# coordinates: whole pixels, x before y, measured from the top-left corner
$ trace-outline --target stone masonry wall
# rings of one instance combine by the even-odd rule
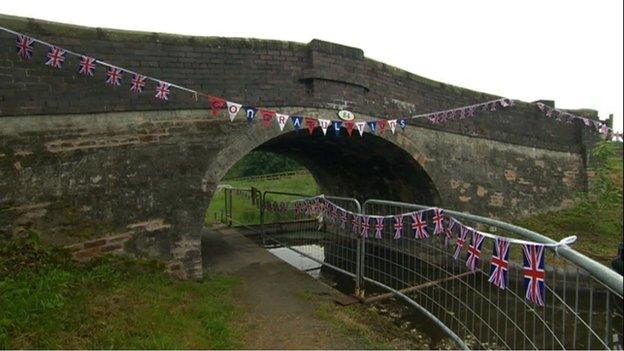
[[[436,126],[417,121],[397,135],[340,137],[286,133],[281,134],[276,126],[265,130],[259,122],[249,127],[242,118],[231,124],[223,114],[215,119],[207,109],[207,102],[174,90],[171,101],[162,103],[153,98],[154,85],[147,85],[145,94],[135,95],[129,92],[127,75],[121,87],[106,86],[101,66],[95,77],[85,78],[76,73],[77,59],[69,58],[61,71],[44,66],[45,47],[37,46],[32,62],[23,62],[16,57],[14,37],[0,32],[0,236],[9,237],[27,228],[38,229],[49,243],[72,247],[77,259],[112,252],[167,261],[169,269],[186,278],[201,278],[201,235],[205,211],[220,179],[237,160],[257,148],[284,154],[306,164],[326,192],[364,199],[374,197],[421,202],[503,218],[569,205],[573,193],[586,187],[587,150],[594,137],[576,126],[545,119],[533,105],[520,103],[514,109],[480,113],[478,117]],[[361,50],[316,40],[306,44],[248,39],[202,38],[84,28],[0,15],[0,24],[74,50],[150,75],[240,102],[325,118],[335,118],[336,110],[345,106],[360,118],[404,116],[490,100],[493,96],[435,82],[366,58]]]

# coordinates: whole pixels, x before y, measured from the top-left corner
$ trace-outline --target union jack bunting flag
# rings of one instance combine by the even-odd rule
[[[106,74],[107,74],[107,76],[106,83],[109,84],[117,86],[121,85],[122,73],[121,69],[114,67],[110,67]]]
[[[295,215],[299,215],[300,213],[300,206],[299,202],[295,202],[294,205],[294,211]]]
[[[382,239],[382,232],[384,227],[383,223],[384,219],[383,217],[375,217],[376,221],[375,228],[375,238],[378,239]]]
[[[443,233],[444,231],[444,216],[443,214],[444,210],[439,208],[435,208],[434,211],[433,221],[435,224],[434,235],[438,235]]]
[[[34,48],[33,47],[34,43],[34,39],[28,37],[23,35],[17,35],[16,39],[16,43],[17,53],[19,57],[26,60],[30,60],[32,57]]]
[[[130,90],[137,93],[142,93],[144,88],[146,84],[146,76],[145,76],[138,74],[134,74],[131,81],[131,85]]]
[[[394,229],[395,233],[394,235],[394,239],[398,239],[401,238],[403,230],[403,215],[398,215],[394,216]]]
[[[358,227],[359,229],[361,219],[359,218],[361,217],[354,213],[351,221],[352,225],[352,229],[353,233],[357,234],[358,232]]]
[[[362,216],[361,219],[361,230],[360,235],[365,238],[368,238],[368,234],[370,226],[370,216]]]
[[[95,67],[96,67],[95,58],[90,57],[86,56],[82,56],[79,64],[79,68],[78,73],[84,75],[88,76],[92,76],[94,75]]]
[[[468,234],[471,230],[464,226],[460,224],[460,233],[456,241],[456,245],[455,250],[453,255],[454,259],[458,259],[462,250],[463,246],[466,241]]]
[[[411,214],[412,220],[412,225],[413,233],[415,237],[420,239],[424,239],[429,237],[429,235],[427,231],[427,223],[423,218],[423,213],[422,211],[418,211]]]
[[[497,238],[493,246],[493,253],[491,257],[491,273],[488,281],[501,289],[506,289],[508,282],[509,250],[510,245],[509,241],[501,238]]]
[[[522,246],[524,266],[523,271],[526,293],[525,295],[526,299],[540,306],[545,306],[545,280],[544,257],[544,245],[537,245],[527,244]]]
[[[50,47],[50,49],[47,55],[47,60],[44,64],[51,67],[59,69],[62,68],[65,59],[64,54],[65,56],[65,50],[62,49],[57,47]]]
[[[340,210],[340,228],[342,229],[346,229],[347,216],[347,212],[343,210]]]
[[[155,97],[161,100],[166,101],[168,100],[170,92],[170,84],[165,82],[160,81],[162,82],[159,82],[157,87]]]
[[[466,263],[466,267],[473,272],[478,266],[482,248],[484,241],[485,237],[477,231],[472,231],[472,241],[468,249],[468,254]]]
[[[453,232],[457,222],[454,218],[450,218],[448,222],[448,226],[445,229],[445,247],[449,247],[448,246],[453,237]]]

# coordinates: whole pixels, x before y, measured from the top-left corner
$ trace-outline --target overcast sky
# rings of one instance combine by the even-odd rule
[[[209,36],[244,37],[286,40],[306,43],[315,38],[361,48],[366,56],[432,79],[480,91],[528,101],[543,99],[555,100],[559,108],[593,108],[598,110],[602,119],[613,113],[616,119],[616,130],[622,131],[623,97],[623,0],[547,1],[520,0],[516,1],[439,1],[361,1],[318,0],[304,1],[246,1],[238,0],[216,1],[165,1],[109,0],[104,2],[1,0],[0,13],[38,18],[88,26]]]

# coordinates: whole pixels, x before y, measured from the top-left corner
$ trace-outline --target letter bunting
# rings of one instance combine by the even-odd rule
[[[92,77],[97,66],[103,66],[108,67],[106,83],[115,86],[120,86],[123,73],[127,73],[133,77],[130,90],[136,93],[141,93],[147,81],[151,81],[156,84],[156,91],[155,98],[164,101],[170,100],[171,89],[175,89],[192,94],[197,102],[197,95],[206,96],[213,116],[219,116],[222,109],[226,109],[232,123],[242,107],[245,111],[246,120],[249,124],[254,123],[257,111],[261,111],[261,121],[265,129],[269,127],[272,119],[276,118],[280,131],[284,131],[286,125],[289,120],[288,115],[249,105],[245,105],[207,94],[182,86],[167,82],[161,79],[147,76],[82,54],[67,50],[39,39],[33,38],[1,26],[0,30],[15,35],[15,43],[18,57],[22,60],[31,60],[37,44],[46,47],[48,51],[46,55],[45,65],[57,69],[62,69],[67,55],[76,57],[80,60],[78,72],[82,75]],[[490,113],[516,106],[515,100],[507,98],[497,99],[454,108],[449,110],[437,111],[393,119],[377,118],[364,121],[356,120],[332,121],[328,119],[303,116],[295,118],[291,117],[290,121],[294,130],[299,130],[304,122],[311,136],[314,132],[315,128],[320,127],[323,135],[327,135],[327,130],[332,127],[335,135],[340,136],[341,129],[345,128],[348,136],[352,136],[353,129],[357,128],[359,135],[363,136],[366,131],[374,135],[380,135],[388,128],[395,135],[398,125],[403,131],[408,126],[408,120],[422,119],[434,124],[444,123],[476,116],[477,112]],[[551,107],[541,102],[536,102],[536,106],[548,118],[567,123],[578,122],[583,126],[592,129],[606,138],[621,140],[623,134],[614,132],[605,122],[573,114],[569,112]]]

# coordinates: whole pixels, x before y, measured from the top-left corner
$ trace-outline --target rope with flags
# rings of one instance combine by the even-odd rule
[[[49,51],[46,56],[45,65],[62,70],[66,55],[78,57],[80,61],[78,69],[79,74],[92,77],[98,65],[107,68],[105,83],[116,86],[121,86],[124,73],[132,78],[129,90],[134,93],[142,93],[148,81],[156,84],[154,98],[163,101],[168,101],[171,93],[171,89],[177,89],[189,93],[197,101],[199,96],[206,98],[210,105],[214,116],[218,116],[222,109],[226,109],[232,123],[242,108],[249,124],[253,123],[259,112],[264,128],[268,128],[274,119],[277,123],[279,128],[282,132],[289,120],[296,131],[305,126],[311,136],[318,127],[325,136],[330,128],[338,137],[344,127],[347,135],[352,136],[353,130],[357,129],[359,135],[363,136],[366,129],[373,134],[382,134],[388,129],[395,135],[398,125],[403,131],[407,125],[408,120],[425,119],[434,124],[438,124],[453,120],[475,117],[478,111],[494,111],[515,106],[515,100],[507,98],[500,98],[484,102],[438,111],[391,119],[375,119],[371,121],[362,121],[348,120],[342,121],[300,116],[291,116],[270,110],[234,102],[160,79],[139,73],[132,70],[114,65],[98,59],[56,46],[40,39],[30,37],[22,33],[0,26],[0,30],[15,35],[18,58],[25,60],[32,60],[35,43],[48,47]],[[536,106],[548,117],[552,117],[564,122],[581,121],[583,125],[594,129],[607,138],[622,140],[622,133],[616,133],[603,122],[575,115],[568,112],[546,106],[539,101]]]
[[[541,243],[497,235],[480,231],[465,224],[453,217],[445,215],[444,209],[435,207],[398,214],[383,215],[361,214],[347,210],[329,200],[323,195],[278,203],[268,201],[265,205],[265,210],[283,213],[288,210],[288,204],[292,202],[296,214],[318,215],[323,216],[330,222],[345,230],[345,222],[350,218],[352,226],[351,232],[355,235],[365,239],[370,238],[369,230],[374,227],[375,231],[374,240],[383,239],[383,233],[384,223],[388,223],[394,233],[392,239],[397,240],[402,239],[405,226],[404,218],[411,218],[411,224],[412,238],[422,240],[437,236],[444,236],[445,248],[455,238],[455,242],[451,256],[458,261],[465,249],[465,245],[470,241],[466,250],[466,268],[471,271],[476,271],[480,265],[483,253],[483,249],[486,239],[493,239],[489,278],[488,281],[500,289],[505,290],[508,286],[509,255],[511,245],[516,244],[522,246],[523,262],[522,273],[525,281],[526,299],[540,306],[544,306],[545,281],[546,277],[544,256],[545,248],[550,248],[556,251],[559,247],[571,245],[577,240],[576,236],[567,237],[555,243]],[[434,227],[432,236],[427,230],[430,225]]]

